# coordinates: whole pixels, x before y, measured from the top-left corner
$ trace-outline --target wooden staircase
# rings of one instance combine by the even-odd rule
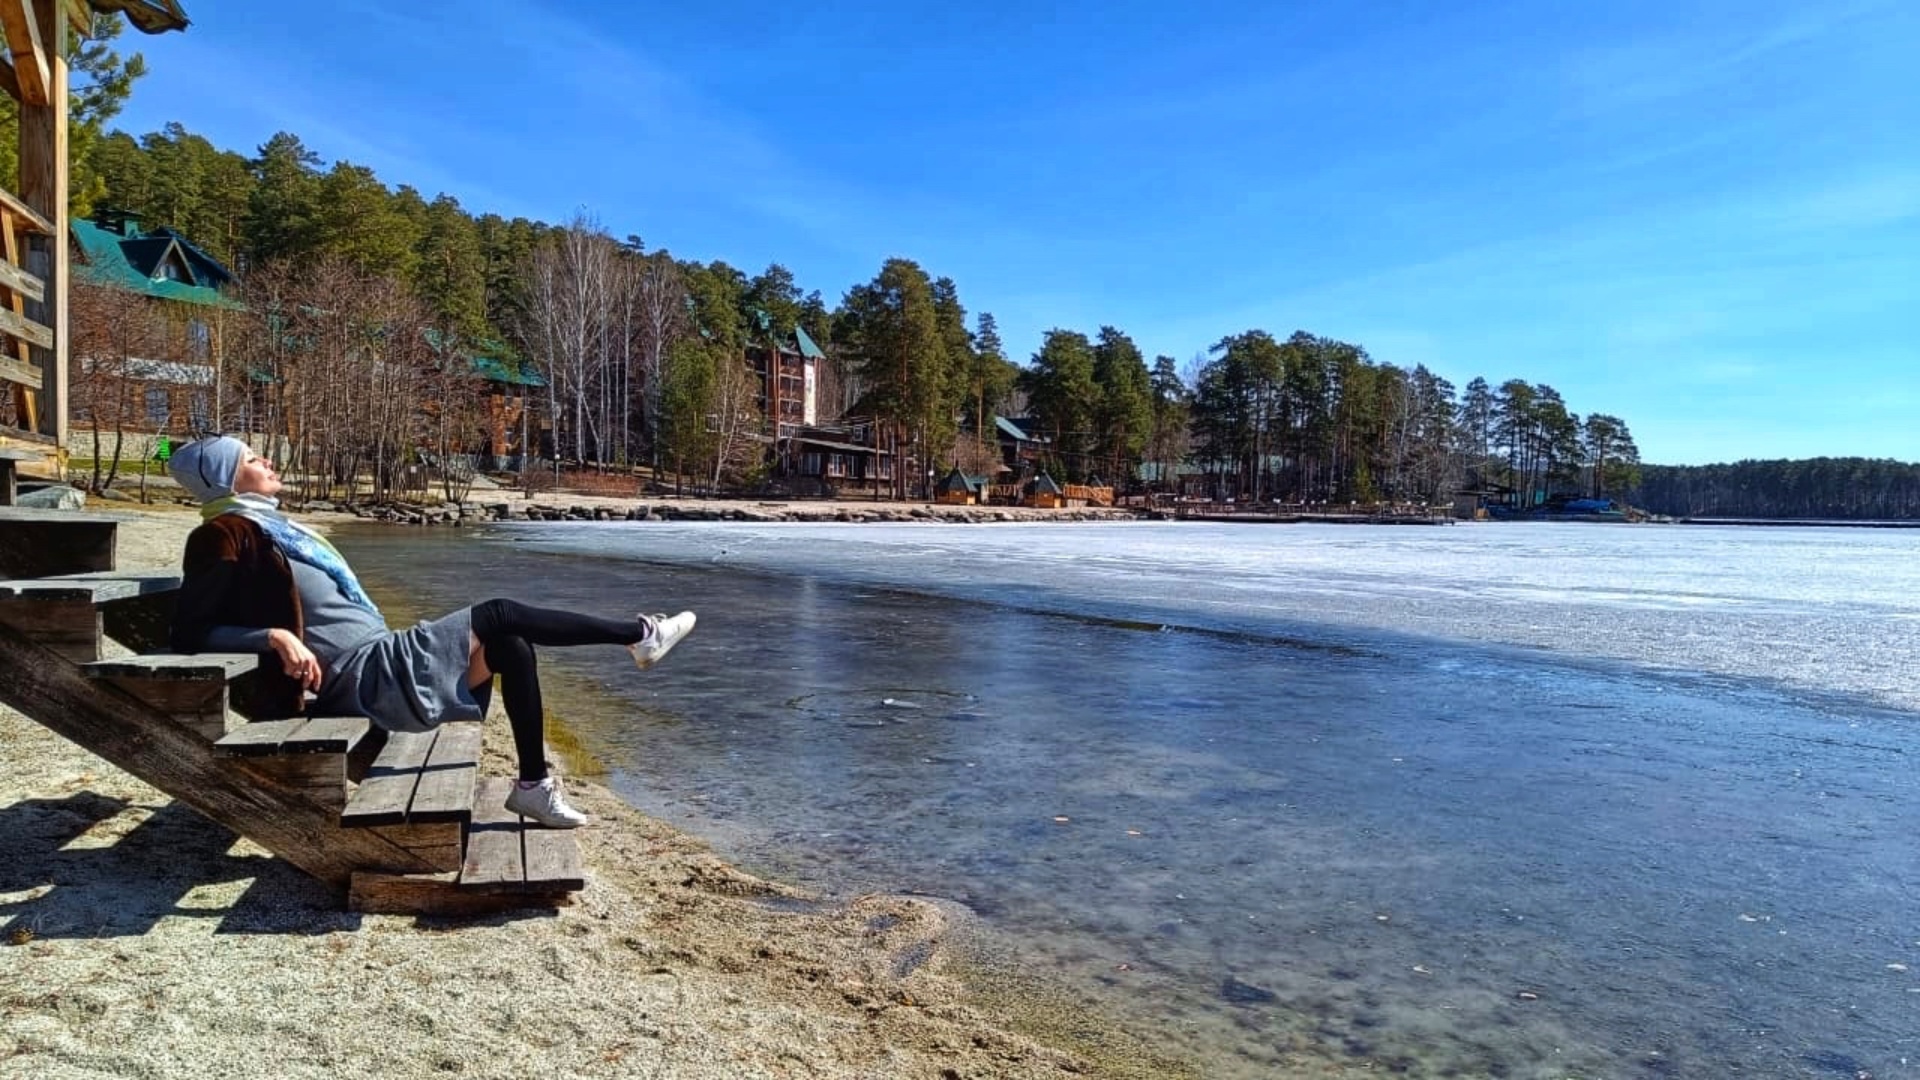
[[[259,658],[250,654],[174,654],[161,651],[178,576],[112,571],[114,517],[14,510],[0,519],[0,701],[345,893],[353,910],[392,913],[470,914],[566,904],[586,883],[573,834],[538,827],[503,809],[509,781],[479,779],[480,724],[452,723],[423,734],[387,734],[361,717],[317,717],[247,723],[246,691]],[[133,651],[131,656],[106,657],[109,639]]]

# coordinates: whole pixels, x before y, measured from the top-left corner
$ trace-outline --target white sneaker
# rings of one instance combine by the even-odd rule
[[[523,787],[517,783],[505,802],[506,809],[550,828],[573,829],[589,823],[590,818],[566,802],[555,779],[550,776],[531,787]]]
[[[645,669],[660,661],[675,645],[695,628],[697,617],[693,611],[684,611],[676,615],[658,614],[647,616],[652,628],[651,633],[643,640],[628,647],[638,667]]]

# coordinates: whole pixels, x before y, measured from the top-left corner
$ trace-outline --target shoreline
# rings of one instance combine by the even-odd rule
[[[466,920],[352,914],[329,889],[12,711],[0,709],[0,815],[10,871],[0,877],[0,1062],[34,1076],[158,1075],[187,1077],[249,1070],[269,1056],[286,1076],[493,1076],[540,1071],[582,1076],[1067,1077],[1182,1077],[1192,1068],[1163,1058],[1139,1035],[1065,1004],[1068,995],[996,978],[984,958],[964,954],[965,912],[934,900],[870,894],[835,904],[730,867],[698,839],[645,816],[594,782],[569,776],[569,790],[597,821],[579,834],[590,883],[572,908]],[[170,569],[197,516],[185,508],[99,505],[121,515],[120,568]],[[505,725],[486,725],[489,772],[510,768]]]
[[[513,521],[680,521],[991,524],[1077,521],[1144,521],[1145,509],[1087,506],[1054,509],[999,506],[975,506],[919,501],[875,501],[851,499],[775,500],[656,496],[613,496],[545,491],[529,495],[515,488],[474,488],[461,503],[388,501],[380,504],[355,504],[322,499],[296,505],[289,501],[285,509],[307,521],[369,520],[411,525],[455,525]],[[115,487],[111,495],[89,499],[89,509],[101,511],[186,509],[179,486],[169,479],[150,477],[148,504]]]

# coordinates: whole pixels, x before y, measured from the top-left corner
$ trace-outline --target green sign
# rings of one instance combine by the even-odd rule
[[[164,463],[171,459],[171,443],[168,437],[162,436],[156,439],[152,459],[156,461]]]

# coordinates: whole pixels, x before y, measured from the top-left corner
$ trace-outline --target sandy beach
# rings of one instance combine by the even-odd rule
[[[869,896],[834,906],[726,866],[700,841],[641,815],[598,786],[575,779],[569,786],[597,823],[580,834],[590,884],[572,908],[467,921],[352,914],[333,891],[18,714],[0,708],[0,1079],[461,1076],[946,1078],[1189,1075],[1114,1027],[1063,1005],[1055,989],[967,953],[965,912],[911,897]],[[125,569],[171,568],[196,515],[179,507],[138,513],[120,530],[119,563]],[[508,772],[504,724],[489,724],[489,771]]]

